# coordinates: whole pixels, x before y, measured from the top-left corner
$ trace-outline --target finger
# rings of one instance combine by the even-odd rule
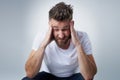
[[[47,32],[46,35],[47,36],[51,34],[51,27],[50,26]]]
[[[72,32],[76,31],[74,29],[74,21],[71,21],[70,24],[70,28],[71,32]]]
[[[50,41],[54,40],[53,32],[53,28],[49,25],[49,31]]]
[[[70,25],[71,34],[74,34],[75,32],[74,25],[74,21],[72,21],[71,20]]]
[[[70,24],[70,28],[72,29],[74,25],[73,21],[71,21]]]

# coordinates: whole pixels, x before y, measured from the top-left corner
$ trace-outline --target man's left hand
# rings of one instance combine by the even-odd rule
[[[74,28],[74,21],[72,21],[71,20],[70,25],[71,37],[72,41],[75,46],[80,45],[80,42],[77,34]]]

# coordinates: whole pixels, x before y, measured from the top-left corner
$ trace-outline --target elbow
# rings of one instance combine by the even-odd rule
[[[36,74],[31,70],[30,70],[26,68],[26,76],[31,79],[35,77]]]
[[[97,70],[95,70],[94,73],[86,74],[84,73],[82,74],[85,80],[93,80],[95,75],[97,72]]]
[[[31,79],[35,76],[34,75],[28,72],[26,72],[26,76]]]
[[[85,80],[93,80],[95,75],[97,74],[97,67],[95,67],[94,71],[93,69],[91,73],[87,73],[85,76],[84,74]]]
[[[32,72],[26,69],[26,76],[29,78],[33,78],[34,76]]]
[[[28,78],[33,78],[35,76],[32,70],[32,69],[29,68],[31,67],[25,67],[26,75]]]

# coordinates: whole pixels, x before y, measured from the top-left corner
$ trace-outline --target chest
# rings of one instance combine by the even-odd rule
[[[47,54],[46,56],[47,60],[47,64],[49,68],[54,69],[52,68],[58,69],[60,69],[71,68],[69,67],[73,68],[78,65],[78,61],[77,54],[75,49],[69,50],[71,51],[62,51],[58,49],[51,49]]]

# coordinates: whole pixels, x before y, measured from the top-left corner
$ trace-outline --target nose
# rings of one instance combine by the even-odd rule
[[[64,33],[61,31],[59,31],[58,37],[61,39],[65,38],[64,37]]]

